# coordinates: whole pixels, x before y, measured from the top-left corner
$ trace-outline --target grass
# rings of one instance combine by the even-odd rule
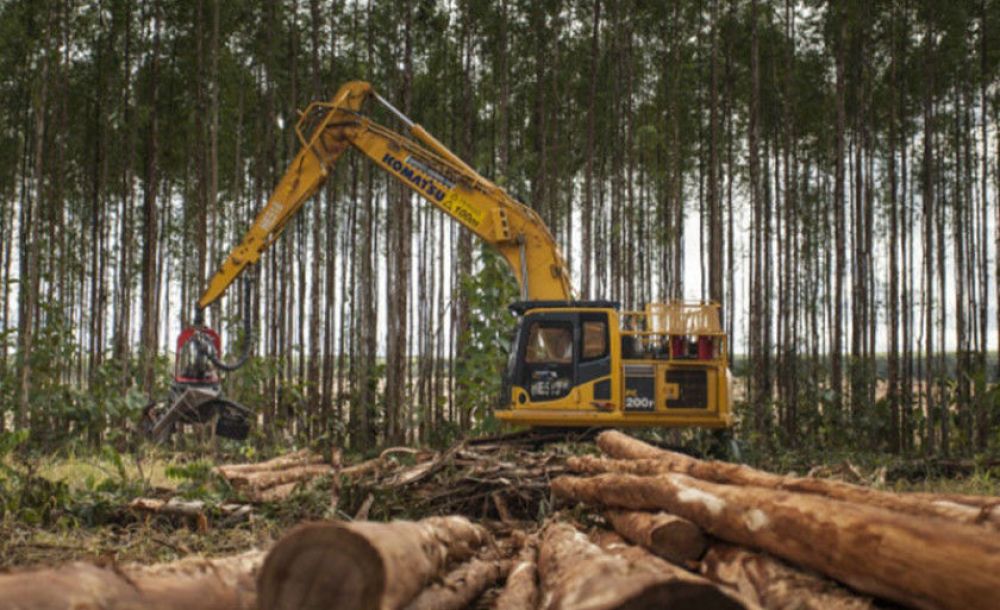
[[[37,466],[37,474],[53,482],[63,481],[74,491],[93,485],[97,485],[120,476],[116,459],[100,456],[71,456],[67,458],[47,458],[40,461]],[[148,488],[175,489],[178,481],[168,476],[167,471],[177,461],[162,453],[152,455],[139,462],[123,456],[121,463],[126,478],[130,480],[142,479]]]

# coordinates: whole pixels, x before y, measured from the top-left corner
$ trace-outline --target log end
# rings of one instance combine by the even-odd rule
[[[671,522],[662,524],[658,527],[653,528],[650,534],[650,549],[658,555],[679,565],[683,565],[688,561],[699,561],[707,549],[707,541],[700,528],[685,520],[678,519]]]
[[[314,523],[300,526],[283,538],[270,552],[262,567],[258,580],[259,607],[263,610],[324,610],[329,608],[366,610],[379,607],[386,586],[384,566],[377,550],[363,537],[339,525]]]

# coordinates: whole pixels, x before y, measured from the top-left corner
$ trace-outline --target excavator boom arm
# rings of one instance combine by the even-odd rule
[[[311,104],[303,114],[296,128],[302,146],[264,208],[257,216],[241,243],[235,247],[213,278],[198,304],[201,309],[216,301],[247,266],[256,262],[301,207],[324,183],[336,162],[348,147],[355,147],[392,176],[463,225],[500,252],[508,262],[521,288],[521,298],[529,300],[568,301],[574,298],[567,267],[551,233],[536,212],[508,195],[503,189],[481,176],[420,126],[414,123],[376,94],[368,83],[355,81],[344,85],[331,102]],[[374,97],[404,121],[413,139],[375,123],[360,112],[369,97]],[[315,124],[307,139],[301,128],[311,120]]]

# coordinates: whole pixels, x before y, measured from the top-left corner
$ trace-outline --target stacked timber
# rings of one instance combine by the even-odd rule
[[[271,493],[325,476],[335,476],[333,506],[353,520],[300,523],[268,549],[215,559],[191,559],[153,567],[85,563],[0,574],[0,608],[206,610],[376,609],[381,610],[633,610],[652,608],[815,610],[871,610],[884,607],[943,609],[1000,607],[1000,537],[995,516],[1000,499],[961,495],[898,494],[812,477],[781,476],[741,465],[701,460],[657,448],[617,432],[605,432],[596,439],[602,456],[580,456],[556,446],[540,452],[491,441],[468,441],[438,452],[393,447],[372,459],[348,466],[303,450],[261,464],[220,466],[219,472],[245,493]],[[251,509],[245,505],[207,509],[201,501],[147,499],[131,502],[131,511],[207,523],[206,514],[221,515],[215,528]],[[383,520],[401,512],[436,516],[415,520]],[[584,508],[552,513],[553,499]]]
[[[997,530],[997,499],[966,502],[963,497],[889,493],[835,481],[806,477],[786,477],[735,464],[704,461],[648,445],[618,432],[603,432],[597,439],[605,457],[577,457],[567,460],[568,469],[584,476],[562,476],[552,481],[554,496],[605,510],[609,524],[627,539],[675,563],[697,568],[703,575],[765,608],[871,608],[871,601],[856,592],[915,608],[991,608],[1000,603],[1000,535]],[[665,534],[662,529],[678,518],[716,539],[698,559],[691,534]],[[682,542],[685,549],[669,547]]]

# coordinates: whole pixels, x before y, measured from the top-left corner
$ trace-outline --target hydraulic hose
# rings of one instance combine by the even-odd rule
[[[244,290],[243,300],[244,310],[243,314],[244,326],[244,345],[243,352],[237,361],[230,363],[223,362],[215,352],[209,342],[205,340],[200,333],[195,337],[195,342],[198,353],[206,358],[218,369],[225,372],[232,372],[244,366],[248,361],[252,353],[253,340],[252,309],[251,295],[252,291],[252,280],[246,275],[242,278]],[[195,324],[199,326],[203,323],[204,311],[198,307],[195,316]]]

